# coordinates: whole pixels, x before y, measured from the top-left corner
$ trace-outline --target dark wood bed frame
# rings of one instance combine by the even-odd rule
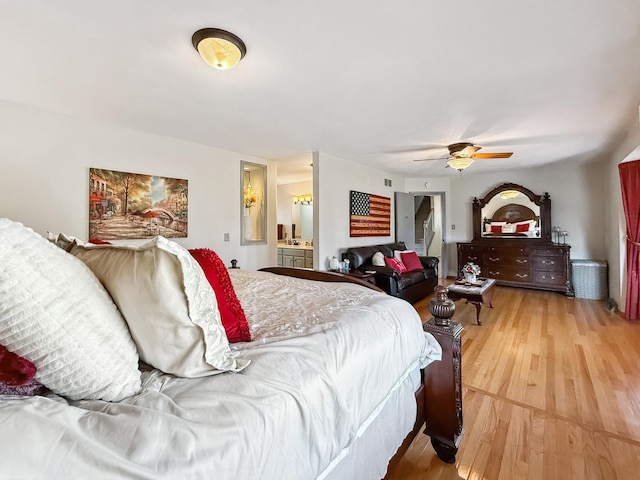
[[[460,333],[463,327],[452,322],[450,327],[437,326],[430,320],[424,324],[424,328],[435,336],[443,350],[442,360],[431,364],[421,371],[422,384],[416,394],[417,414],[413,429],[406,437],[394,456],[389,461],[388,472],[392,472],[403,456],[418,433],[424,428],[424,433],[430,436],[432,445],[439,458],[446,463],[454,463],[459,443],[463,434],[462,422],[461,361],[461,350]],[[354,283],[384,293],[381,289],[360,279],[339,273],[291,267],[267,267],[259,270],[277,274],[318,281]]]

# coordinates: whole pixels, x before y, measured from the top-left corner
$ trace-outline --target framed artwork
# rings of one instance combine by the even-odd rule
[[[89,170],[89,239],[96,240],[133,239],[144,239],[160,235],[170,238],[187,237],[188,227],[188,180],[149,175],[93,168]]]
[[[386,197],[354,191],[350,191],[350,237],[385,236],[390,236],[391,214],[391,201],[390,197]]]

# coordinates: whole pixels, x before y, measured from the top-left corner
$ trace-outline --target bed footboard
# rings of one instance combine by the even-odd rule
[[[265,267],[258,270],[277,274],[311,280],[330,282],[344,282],[358,284],[377,291],[384,292],[384,291],[374,285],[347,274],[294,267]]]
[[[455,463],[455,458],[461,438],[464,432],[463,425],[461,373],[461,343],[460,334],[463,329],[459,323],[453,322],[446,326],[437,325],[433,318],[422,325],[424,330],[434,335],[442,348],[442,361],[431,363],[425,370],[424,380],[425,394],[425,433],[431,437],[431,443],[439,458],[447,463]]]

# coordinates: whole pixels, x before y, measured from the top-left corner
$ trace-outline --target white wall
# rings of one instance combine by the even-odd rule
[[[232,257],[238,259],[242,268],[256,268],[275,264],[276,248],[275,211],[275,166],[266,160],[169,138],[142,133],[108,125],[89,122],[9,102],[0,101],[0,215],[22,223],[45,235],[46,231],[62,232],[84,239],[88,236],[88,168],[93,167],[187,179],[189,183],[189,237],[175,240],[187,248],[207,247],[215,250],[228,265]],[[269,174],[268,245],[240,246],[240,219],[241,215],[240,160],[268,164]],[[230,233],[230,242],[223,242],[224,232]]]
[[[395,241],[393,191],[403,191],[403,177],[351,162],[323,152],[314,152],[313,160],[314,176],[314,265],[323,270],[328,269],[328,260],[334,256],[339,258],[348,247],[381,244]],[[391,197],[391,235],[383,237],[349,237],[349,190],[382,196]],[[384,178],[392,180],[392,188],[384,185]]]

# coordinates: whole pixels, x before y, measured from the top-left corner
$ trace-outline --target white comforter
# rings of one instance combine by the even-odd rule
[[[0,479],[66,478],[107,478],[182,479],[186,478],[303,480],[322,477],[340,457],[346,454],[361,430],[371,421],[393,392],[413,370],[439,358],[440,350],[434,338],[423,332],[416,310],[408,303],[355,285],[309,282],[265,273],[231,270],[233,283],[250,322],[254,342],[233,345],[236,356],[253,360],[250,366],[240,373],[193,379],[177,378],[152,369],[143,373],[143,392],[120,402],[88,401],[69,402],[59,396],[21,398],[0,396]]]

